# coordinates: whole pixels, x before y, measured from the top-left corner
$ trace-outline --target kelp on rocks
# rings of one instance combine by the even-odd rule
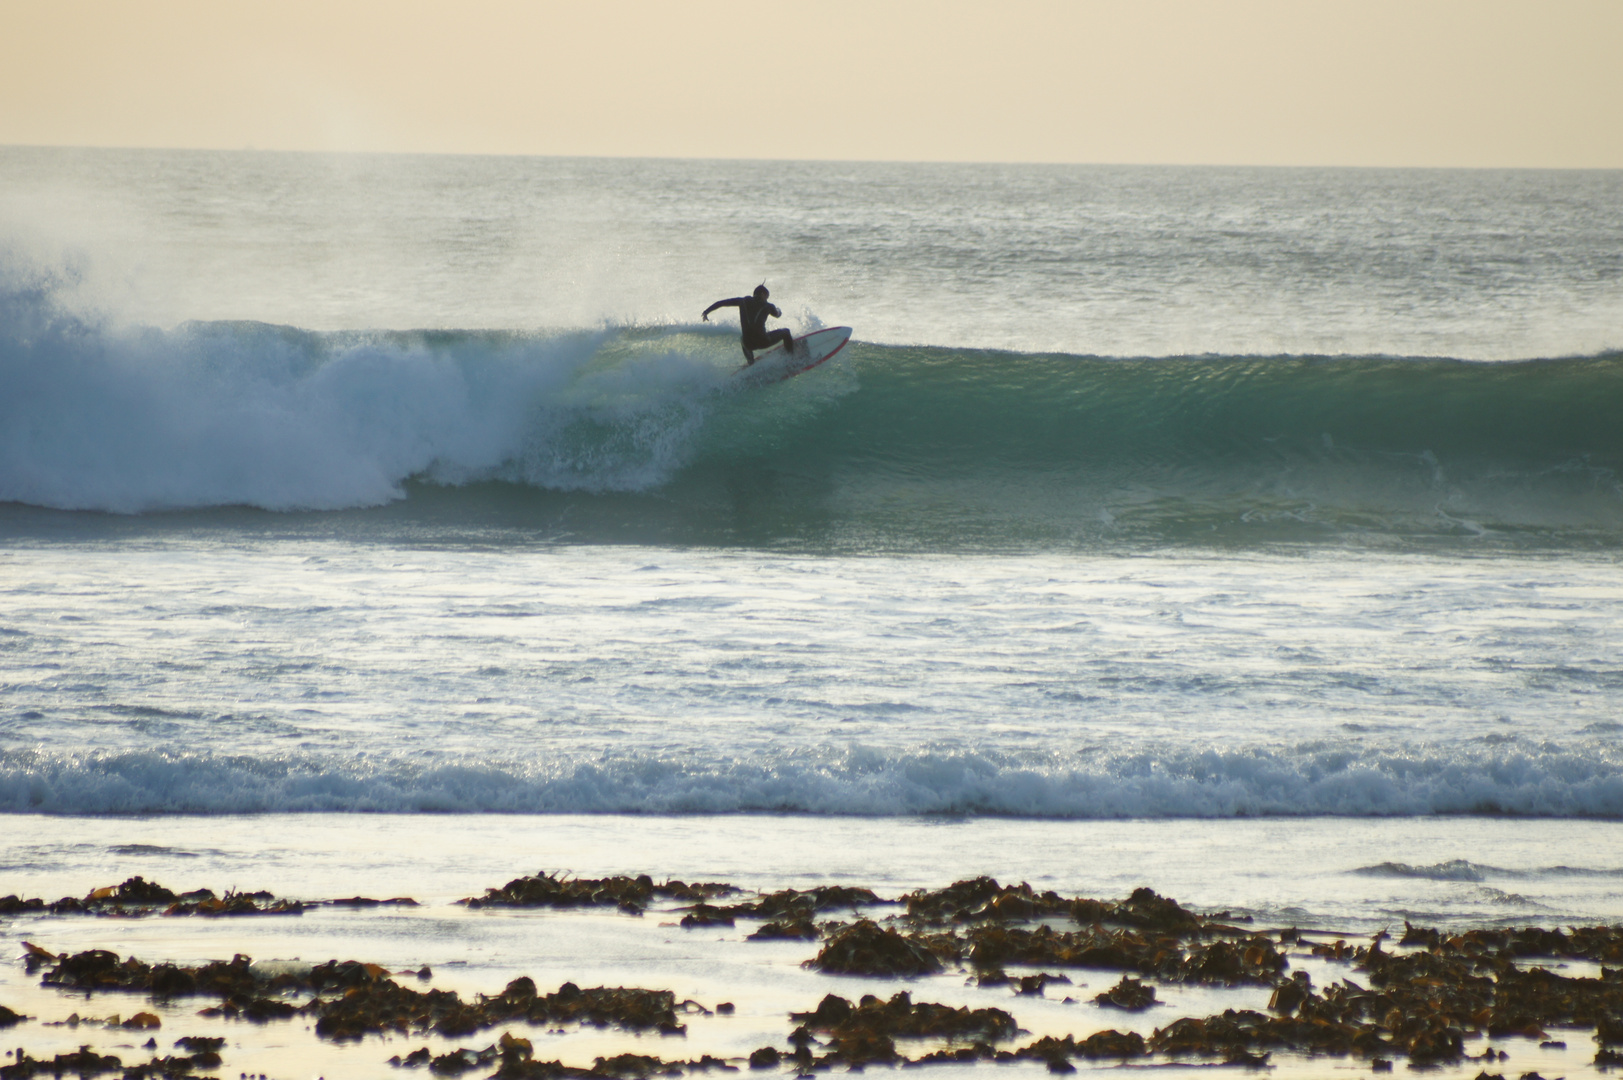
[[[1463,1059],[1465,1039],[1479,1035],[1541,1037],[1549,1025],[1596,1025],[1597,1038],[1614,1017],[1623,1016],[1623,973],[1603,969],[1599,978],[1563,976],[1541,968],[1523,969],[1515,961],[1534,955],[1608,954],[1623,937],[1623,928],[1592,928],[1570,934],[1542,930],[1473,932],[1447,937],[1411,928],[1405,938],[1425,948],[1400,954],[1383,950],[1380,940],[1342,952],[1344,961],[1368,973],[1370,988],[1345,978],[1317,994],[1304,976],[1279,981],[1271,1004],[1276,1016],[1234,1009],[1205,1019],[1184,1018],[1154,1032],[1149,1048],[1168,1055],[1207,1054],[1238,1060],[1258,1049],[1366,1056],[1400,1052],[1419,1065]]]
[[[911,1065],[989,1061],[1043,1060],[1058,1072],[1068,1057],[1125,1058],[1141,1056],[1146,1052],[1143,1037],[1110,1030],[1097,1033],[1080,1042],[1069,1036],[1060,1041],[1047,1036],[1016,1050],[1000,1050],[993,1045],[1021,1033],[1013,1017],[1000,1008],[973,1009],[923,1002],[916,1004],[905,990],[886,1000],[867,994],[856,1004],[835,995],[827,995],[813,1012],[791,1014],[790,1020],[800,1023],[788,1036],[792,1049],[785,1056],[774,1047],[762,1047],[750,1055],[751,1068],[774,1067],[787,1056],[801,1072],[826,1070],[838,1066],[858,1070],[870,1064]],[[910,1059],[897,1050],[896,1039],[938,1038],[960,1043]],[[827,1037],[820,1043],[817,1033]]]
[[[917,935],[905,936],[888,927],[881,927],[866,918],[831,935],[809,966],[831,974],[901,977],[925,975],[941,970],[941,961],[926,942]]]
[[[619,876],[598,879],[568,878],[543,871],[533,876],[513,879],[499,889],[487,889],[483,897],[466,898],[459,902],[472,909],[491,907],[549,907],[560,908],[610,906],[630,914],[642,914],[654,899],[700,902],[740,891],[730,885],[719,883],[697,883],[690,885],[675,879],[657,885],[649,875]]]
[[[1158,1004],[1154,987],[1124,975],[1119,982],[1108,990],[1095,995],[1094,1001],[1101,1006],[1115,1008],[1127,1011],[1142,1011]]]
[[[67,897],[50,903],[38,898],[22,899],[15,895],[0,897],[0,915],[36,914],[74,914],[131,918],[159,913],[170,916],[195,915],[213,916],[232,915],[300,915],[307,905],[299,901],[279,899],[269,892],[240,893],[229,891],[222,897],[207,888],[179,894],[159,884],[135,875],[119,885],[95,889],[82,898]]]
[[[677,1021],[674,996],[669,991],[602,987],[583,989],[568,982],[551,994],[540,994],[529,977],[513,980],[500,994],[465,1003],[454,991],[409,989],[395,982],[381,965],[330,961],[301,974],[285,971],[268,974],[257,971],[245,954],[195,967],[148,963],[100,949],[58,957],[36,948],[29,954],[30,972],[49,961],[55,965],[42,976],[42,984],[80,992],[112,991],[148,993],[158,1000],[184,996],[220,997],[222,1005],[204,1011],[204,1015],[229,1016],[260,1022],[302,1014],[314,1016],[317,1035],[338,1040],[355,1039],[371,1033],[429,1031],[455,1037],[517,1019],[535,1023],[579,1023],[678,1034],[686,1029]],[[302,1006],[286,997],[310,995]]]
[[[940,890],[914,892],[904,897],[907,919],[919,925],[938,925],[980,922],[1003,922],[1062,917],[1082,925],[1111,924],[1172,933],[1192,933],[1217,924],[1217,920],[1199,916],[1148,888],[1137,888],[1126,900],[1114,902],[1085,898],[1066,898],[1052,891],[1037,893],[1028,883],[1005,887],[992,878],[982,877],[960,881]]]
[[[685,906],[685,926],[726,926],[741,918],[764,920],[750,938],[825,938],[808,966],[830,974],[918,979],[967,962],[977,985],[1033,994],[1062,977],[1044,968],[1090,968],[1122,973],[1115,985],[1093,997],[1096,1005],[1132,1010],[1157,1004],[1155,983],[1268,987],[1270,1006],[1173,1019],[1147,1037],[1109,1030],[1000,1048],[1017,1031],[1008,1012],[915,1003],[907,992],[849,1000],[830,994],[812,1012],[793,1014],[787,1050],[763,1046],[748,1057],[751,1068],[778,1068],[786,1057],[800,1070],[882,1063],[1039,1060],[1061,1073],[1077,1058],[1215,1058],[1238,1065],[1260,1065],[1274,1052],[1357,1056],[1382,1072],[1400,1054],[1418,1066],[1465,1060],[1468,1039],[1511,1036],[1542,1039],[1554,1027],[1593,1028],[1599,1066],[1623,1063],[1623,966],[1623,934],[1623,927],[1481,929],[1451,933],[1408,925],[1395,947],[1384,932],[1366,941],[1291,928],[1264,933],[1233,924],[1228,915],[1200,915],[1144,887],[1119,902],[1071,897],[979,878],[903,897],[904,910],[885,918],[863,917],[885,901],[866,889],[830,885],[717,903],[740,891],[725,884],[654,883],[648,876],[572,880],[542,873],[466,901],[469,906],[611,906],[639,913],[658,900]],[[634,1030],[681,1034],[678,1003],[668,991],[564,985],[542,994],[530,979],[515,979],[499,994],[466,1000],[452,991],[409,989],[377,965],[333,961],[308,969],[256,968],[246,956],[199,965],[149,964],[102,950],[60,955],[26,944],[28,971],[44,969],[43,984],[78,993],[145,992],[160,1000],[191,995],[219,999],[205,1014],[261,1021],[303,1014],[324,1039],[357,1039],[376,1032],[435,1033],[452,1038],[504,1023],[616,1025]],[[535,1060],[524,1042],[504,1035],[502,1044],[435,1057],[420,1051],[399,1062],[443,1072],[494,1065],[497,1077],[643,1078],[735,1066],[712,1058],[683,1062],[633,1054],[601,1059],[588,1070]],[[67,904],[67,912],[137,913],[204,903],[135,877]],[[1288,960],[1308,952],[1325,964],[1344,965],[1348,976],[1319,989]],[[1571,976],[1530,963],[1544,957],[1601,964],[1598,976]],[[946,1038],[952,1044],[910,1060],[897,1048],[898,1038]],[[154,1058],[142,1076],[182,1067],[176,1059]],[[55,1066],[23,1057],[21,1077]],[[850,912],[855,922],[817,921],[830,912]],[[361,909],[378,903],[358,896],[344,903]],[[1011,976],[1005,965],[1039,970]],[[257,907],[271,894],[245,894]]]
[[[843,886],[819,886],[809,890],[786,889],[763,895],[752,901],[745,901],[727,905],[725,910],[734,917],[755,918],[778,921],[802,919],[832,911],[854,911],[864,907],[877,906],[893,902],[883,900],[867,888]]]
[[[119,1073],[124,1080],[210,1080],[195,1075],[197,1070],[213,1068],[223,1063],[217,1047],[200,1049],[191,1054],[160,1057],[126,1066],[118,1056],[97,1054],[87,1046],[81,1046],[76,1052],[56,1054],[52,1059],[31,1058],[23,1048],[17,1048],[13,1062],[0,1067],[0,1080],[23,1080],[42,1075],[58,1077],[71,1073],[82,1078],[97,1076],[107,1073]]]
[[[738,1067],[708,1055],[692,1061],[667,1061],[655,1056],[629,1053],[597,1058],[590,1069],[567,1066],[558,1061],[534,1061],[532,1041],[505,1032],[496,1043],[482,1049],[460,1048],[435,1057],[426,1046],[403,1057],[399,1056],[389,1059],[393,1066],[412,1068],[425,1065],[436,1075],[454,1076],[476,1068],[498,1064],[490,1080],[643,1080],[656,1076],[679,1076],[685,1071],[707,1071],[713,1069],[736,1072]]]
[[[856,1068],[869,1064],[908,1062],[896,1049],[896,1038],[943,1038],[969,1041],[983,1046],[1013,1037],[1019,1030],[1013,1017],[1000,1009],[953,1007],[927,1002],[915,1003],[904,990],[885,1000],[865,994],[857,1004],[835,995],[827,995],[812,1012],[791,1014],[791,1019],[800,1025],[789,1034],[793,1060],[800,1069],[823,1069],[838,1065]],[[775,1048],[765,1047],[751,1055],[751,1067],[766,1067],[781,1059]],[[814,1032],[826,1035],[826,1052],[815,1056],[811,1049],[819,1044]]]
[[[70,1072],[82,1077],[95,1076],[110,1072],[121,1072],[123,1068],[121,1059],[112,1055],[99,1055],[86,1046],[81,1046],[77,1052],[59,1053],[49,1060],[32,1058],[19,1046],[14,1062],[0,1067],[0,1080],[26,1080],[35,1076],[48,1074],[57,1078]]]
[[[695,904],[680,922],[685,928],[715,925],[734,925],[738,918],[763,919],[764,923],[748,936],[749,940],[800,939],[816,940],[831,924],[818,927],[815,916],[832,911],[856,911],[862,908],[888,903],[866,888],[839,886],[821,886],[808,890],[786,889],[760,896],[756,899],[725,905]]]
[[[432,1031],[452,1038],[515,1020],[536,1024],[577,1022],[597,1026],[617,1025],[632,1030],[656,1030],[663,1034],[681,1034],[686,1028],[676,1020],[674,995],[668,991],[603,987],[584,989],[567,982],[553,993],[542,995],[528,976],[513,980],[500,994],[465,1003],[454,991],[414,991],[382,976],[352,988],[336,1000],[314,1002],[307,1010],[317,1014],[316,1034],[337,1040],[357,1039],[369,1033]]]
[[[977,968],[1000,968],[1010,963],[1034,966],[1085,967],[1132,972],[1170,982],[1192,982],[1222,985],[1273,985],[1287,965],[1285,959],[1273,942],[1261,934],[1249,935],[1236,942],[1224,941],[1189,944],[1174,934],[1096,927],[1075,931],[1057,931],[1045,924],[1032,929],[996,924],[969,928],[965,933],[969,961]]]

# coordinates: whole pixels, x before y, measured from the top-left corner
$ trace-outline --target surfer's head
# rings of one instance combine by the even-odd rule
[[[762,283],[755,288],[753,292],[754,297],[759,300],[764,300],[768,298],[770,294],[766,285]]]

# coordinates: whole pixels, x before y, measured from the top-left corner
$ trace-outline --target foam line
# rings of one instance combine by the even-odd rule
[[[1623,818],[1623,770],[1616,749],[1597,747],[1497,757],[1480,752],[1418,747],[1387,749],[1350,765],[1335,751],[1287,752],[1261,748],[1223,752],[1168,748],[1165,753],[1106,757],[1083,765],[990,752],[860,751],[738,760],[621,755],[544,761],[464,759],[427,764],[404,758],[328,755],[235,756],[144,751],[0,751],[0,812],[75,814],[315,812],[717,813],[772,812],[875,816],[972,814],[1071,819],[1301,815],[1368,816],[1474,814]],[[1365,873],[1473,881],[1466,868],[1387,865]]]

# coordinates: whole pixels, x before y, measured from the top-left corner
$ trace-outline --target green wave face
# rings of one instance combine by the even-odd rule
[[[704,327],[611,328],[568,332],[315,332],[250,323],[195,323],[167,331],[86,325],[18,293],[10,306],[33,319],[0,319],[0,430],[0,502],[66,511],[223,515],[244,507],[275,514],[281,529],[321,512],[452,537],[474,533],[518,540],[772,546],[834,551],[1008,549],[1179,543],[1371,542],[1618,546],[1623,537],[1623,354],[1498,364],[1390,357],[1191,357],[1123,359],[853,343],[825,366],[765,388],[739,378],[735,335]]]
[[[767,390],[722,395],[685,438],[681,467],[643,491],[583,495],[534,490],[521,496],[571,538],[825,547],[847,550],[1006,548],[1202,542],[1232,544],[1341,540],[1616,545],[1623,536],[1623,356],[1495,364],[1392,358],[1213,357],[1116,359],[857,344],[836,365]]]

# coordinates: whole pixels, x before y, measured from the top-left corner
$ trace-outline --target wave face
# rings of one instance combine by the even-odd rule
[[[511,526],[526,534],[585,540],[947,548],[1126,541],[1269,540],[1356,536],[1513,537],[1612,544],[1623,537],[1623,355],[1491,363],[1373,357],[1181,357],[1124,359],[854,343],[834,365],[776,387],[748,391],[730,377],[738,357],[731,333],[708,327],[636,327],[567,332],[314,332],[255,323],[189,323],[172,330],[122,328],[67,314],[52,299],[57,282],[11,282],[0,302],[0,500],[39,507],[131,513],[248,506],[276,512],[356,510],[406,500],[391,515]]]
[[[872,816],[985,815],[1070,819],[1153,817],[1217,818],[1292,815],[1387,816],[1470,814],[1623,818],[1623,773],[1616,749],[1546,750],[1508,756],[1418,744],[1369,752],[1320,744],[1232,750],[1166,746],[1097,755],[1090,760],[997,751],[884,751],[860,747],[757,756],[730,754],[708,761],[682,756],[614,752],[534,761],[492,761],[489,755],[424,761],[379,754],[357,758],[328,754],[235,755],[157,751],[0,751],[0,812],[95,814],[311,812],[713,813],[774,812]],[[1479,880],[1457,866],[1416,867],[1387,863],[1357,872],[1449,880]]]

